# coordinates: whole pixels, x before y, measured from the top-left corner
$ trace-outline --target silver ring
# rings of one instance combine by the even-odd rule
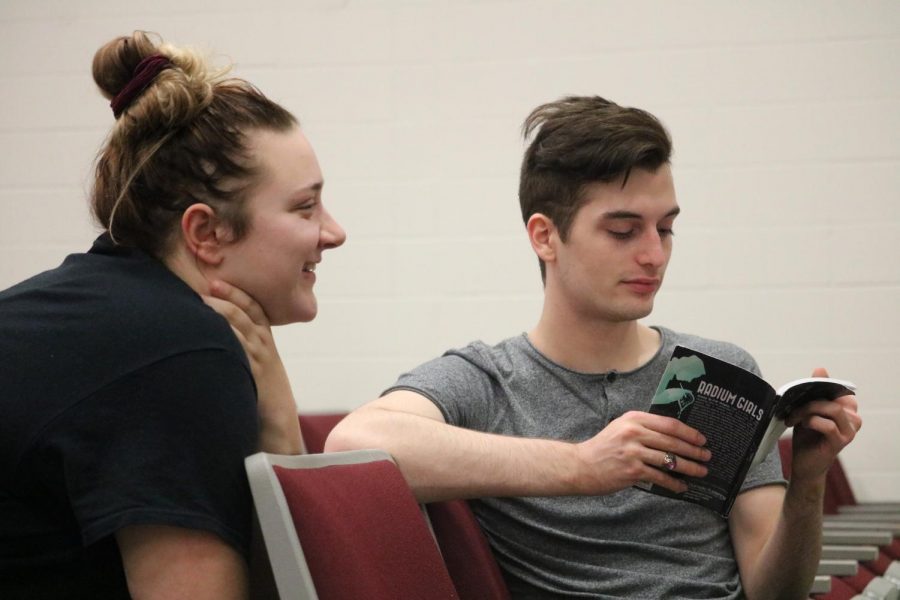
[[[665,468],[669,471],[674,471],[677,466],[677,458],[674,454],[670,452],[664,453],[663,462]]]

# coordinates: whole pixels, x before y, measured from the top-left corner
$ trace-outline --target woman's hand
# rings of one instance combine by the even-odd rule
[[[243,291],[223,281],[210,281],[210,296],[203,296],[204,302],[214,310],[227,319],[246,353],[257,386],[260,423],[259,447],[261,451],[282,454],[299,454],[305,451],[299,427],[297,409],[288,377],[276,347],[268,319],[262,307]]]

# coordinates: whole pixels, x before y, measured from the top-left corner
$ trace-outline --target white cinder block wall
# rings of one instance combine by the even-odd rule
[[[92,84],[89,67],[94,50],[110,38],[137,28],[155,30],[171,41],[201,46],[236,61],[237,72],[298,114],[319,154],[327,180],[325,200],[350,234],[345,248],[329,253],[319,272],[320,315],[314,323],[283,328],[277,335],[303,411],[348,410],[374,397],[404,369],[476,337],[493,342],[532,327],[542,303],[538,272],[520,222],[516,197],[521,121],[534,105],[568,94],[598,94],[655,112],[674,135],[676,183],[682,208],[668,281],[650,321],[741,344],[755,354],[773,384],[804,376],[817,364],[858,383],[865,428],[844,457],[862,497],[900,499],[900,393],[895,382],[900,345],[900,3],[887,1],[647,1],[255,0],[117,2],[102,0],[2,0],[0,15],[0,288],[59,263],[66,253],[87,249],[95,234],[85,209],[91,162],[113,117]]]

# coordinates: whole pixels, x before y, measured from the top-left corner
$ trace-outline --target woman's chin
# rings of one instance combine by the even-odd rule
[[[270,324],[274,326],[295,323],[305,323],[314,320],[317,314],[317,305],[314,301],[312,304],[306,303],[302,305],[292,307],[288,310],[275,312],[275,318],[270,317]]]

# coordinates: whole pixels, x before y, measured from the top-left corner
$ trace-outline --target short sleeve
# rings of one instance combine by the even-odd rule
[[[255,389],[250,372],[234,353],[218,350],[203,350],[176,355],[134,372],[79,402],[57,418],[41,438],[32,455],[47,478],[63,477],[63,481],[47,481],[47,488],[62,491],[67,497],[57,499],[61,506],[70,506],[85,547],[129,525],[165,525],[210,531],[246,555],[249,544],[252,505],[244,468],[244,458],[256,451],[258,430]]]
[[[455,351],[450,351],[440,357],[427,362],[400,376],[395,384],[383,392],[383,395],[398,390],[409,390],[420,394],[431,400],[442,413],[447,424],[479,431],[489,431],[494,418],[497,381],[483,369]]]
[[[749,470],[741,487],[741,492],[747,491],[754,488],[766,485],[775,484],[786,486],[787,482],[783,476],[780,458],[777,445],[762,462]]]

